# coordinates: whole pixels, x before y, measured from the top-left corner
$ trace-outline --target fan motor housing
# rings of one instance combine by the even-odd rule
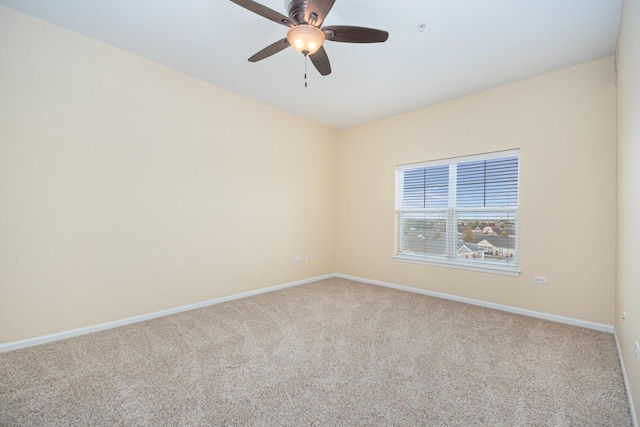
[[[307,23],[313,25],[314,23],[308,21],[314,16],[306,17],[308,5],[309,1],[314,1],[312,0],[285,0],[285,9],[287,10],[289,17],[293,20],[296,25]],[[317,21],[317,14],[315,18]]]

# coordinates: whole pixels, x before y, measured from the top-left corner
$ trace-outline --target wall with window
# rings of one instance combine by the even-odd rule
[[[613,58],[604,59],[580,65],[341,132],[338,147],[337,272],[349,275],[424,289],[609,325],[614,321],[616,165],[616,118]],[[518,227],[518,266],[521,272],[517,277],[394,261],[394,176],[397,165],[471,155],[520,148],[520,177]],[[548,276],[548,285],[533,284],[533,276]]]
[[[618,163],[617,256],[616,319],[615,324],[622,357],[634,401],[636,418],[640,420],[640,364],[636,360],[634,344],[637,340],[640,344],[640,261],[634,252],[640,240],[640,46],[640,0],[624,0],[621,25],[618,42],[619,58],[619,70],[617,82],[618,140]]]
[[[335,140],[334,132],[107,45],[0,6],[0,344],[101,323],[335,272],[334,260]],[[303,256],[302,262],[292,262],[295,255]],[[306,254],[313,255],[313,261],[304,261]]]
[[[336,272],[607,324],[613,324],[615,229],[615,90],[611,57],[337,133],[53,25],[0,7],[0,162],[0,343],[58,332]],[[394,261],[394,177],[396,165],[519,148],[520,176],[518,219],[518,267],[522,272],[516,277]],[[491,249],[466,248],[470,258],[496,255]],[[312,262],[293,263],[293,256],[313,254]],[[547,286],[533,284],[533,275],[549,277]],[[634,244],[625,239],[625,250],[633,257]],[[627,272],[638,263],[626,262]]]

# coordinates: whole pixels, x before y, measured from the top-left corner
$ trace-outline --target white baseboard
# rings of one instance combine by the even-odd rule
[[[214,299],[206,301],[159,311],[155,312],[123,319],[61,332],[19,341],[0,344],[0,353],[43,344],[74,337],[131,324],[178,313],[247,297],[266,293],[330,278],[336,277],[334,273],[324,276],[320,276],[270,287]]]
[[[421,294],[470,304],[523,315],[586,328],[611,333],[615,332],[613,325],[606,325],[560,316],[499,304],[492,303],[474,299],[436,292],[400,285],[374,280],[341,274],[335,274],[336,277],[347,279],[390,288],[417,293]]]
[[[587,328],[614,334],[631,413],[633,426],[638,427],[638,421],[636,417],[631,393],[617,334],[613,326],[596,323],[498,304],[437,292],[374,280],[336,273],[311,278],[214,299],[119,320],[33,338],[8,343],[0,344],[0,353],[43,344],[122,326],[209,306],[238,299],[266,293],[330,278],[341,278],[431,296],[499,310]]]
[[[232,295],[192,304],[100,324],[9,343],[0,344],[0,353],[43,344],[122,326],[209,306],[238,299],[266,293],[330,278],[341,278],[436,297],[499,310],[587,328],[614,334],[628,398],[631,411],[633,426],[638,427],[638,421],[636,417],[628,380],[617,335],[613,326],[596,323],[498,304],[437,292],[374,280],[336,273],[311,278],[247,292]]]
[[[634,427],[638,427],[638,420],[635,412],[634,405],[631,393],[630,385],[627,376],[621,349],[616,331],[614,330],[615,341],[622,371],[624,381],[628,399],[629,403],[632,421]]]
[[[47,343],[74,337],[165,316],[208,306],[238,299],[322,280],[337,277],[422,294],[495,309],[568,324],[606,332],[614,333],[613,326],[605,325],[528,310],[467,298],[379,281],[336,273],[302,280],[224,297],[137,316],[43,336],[8,343],[0,344],[0,353]]]

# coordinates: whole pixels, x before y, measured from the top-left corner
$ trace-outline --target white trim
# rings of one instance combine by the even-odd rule
[[[581,327],[615,334],[614,335],[630,409],[633,427],[639,427],[635,411],[628,379],[617,334],[613,326],[601,324],[564,317],[498,304],[426,290],[348,275],[338,273],[334,273],[242,293],[160,311],[96,325],[8,343],[0,344],[0,353],[34,346],[101,331],[196,309],[234,300],[284,289],[331,278],[341,278],[430,296],[494,309]]]
[[[633,427],[638,427],[638,420],[635,411],[629,381],[627,376],[621,349],[617,333],[614,328],[614,333],[617,350],[621,367],[622,373],[629,404],[632,421]]]
[[[514,206],[492,207],[457,207],[457,175],[458,165],[470,162],[486,161],[496,159],[517,158],[517,167],[518,199],[520,182],[520,149],[512,149],[503,151],[407,164],[396,166],[395,198],[396,220],[395,228],[396,238],[394,243],[396,254],[393,259],[397,261],[439,266],[475,271],[516,276],[520,273],[518,265],[518,203]],[[515,221],[515,245],[511,250],[513,256],[509,265],[493,264],[485,261],[479,262],[458,259],[456,252],[458,237],[459,217],[472,216],[468,219],[479,219],[488,214],[498,217],[505,213]],[[448,192],[446,208],[405,208],[403,200],[404,184],[404,172],[411,170],[421,170],[446,165],[448,169]],[[405,251],[405,214],[417,213],[428,216],[440,211],[446,212],[446,221],[445,250],[444,257],[417,256]]]
[[[246,297],[262,294],[309,283],[317,281],[336,277],[335,274],[331,274],[297,281],[251,291],[178,307],[104,323],[61,332],[33,338],[2,344],[0,344],[0,353],[43,344],[96,332],[136,323],[182,312],[201,308]]]
[[[601,324],[577,319],[554,315],[510,306],[492,303],[479,300],[416,288],[379,281],[341,274],[336,274],[336,277],[400,290],[412,292],[444,299],[451,300],[498,310],[552,321],[586,328],[610,333],[614,333],[614,327],[610,325]]]
[[[0,344],[0,353],[47,343],[131,324],[169,315],[213,305],[238,299],[270,292],[331,278],[341,278],[431,296],[499,310],[587,328],[612,333],[614,332],[614,326],[600,324],[559,316],[498,304],[421,289],[353,276],[336,273],[311,278],[219,298],[133,317],[81,328],[9,343]]]
[[[514,276],[518,276],[521,272],[517,266],[512,267],[508,267],[500,265],[490,264],[486,262],[467,260],[462,261],[450,259],[440,259],[435,257],[419,256],[412,256],[404,254],[393,256],[394,261],[404,262],[442,267],[446,267],[466,270],[490,273]]]

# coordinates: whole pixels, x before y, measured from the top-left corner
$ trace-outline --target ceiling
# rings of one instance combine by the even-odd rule
[[[261,102],[335,129],[342,129],[421,108],[472,93],[614,54],[623,0],[337,0],[323,25],[356,25],[386,30],[390,34],[387,42],[380,44],[354,44],[326,42],[325,47],[332,65],[332,74],[322,78],[309,61],[308,88],[304,86],[304,57],[290,48],[258,63],[248,63],[247,58],[268,45],[286,36],[287,28],[252,13],[228,0],[0,0],[0,4],[59,25]],[[284,0],[259,0],[262,4],[286,15]],[[427,24],[423,32],[417,30],[420,23]]]

